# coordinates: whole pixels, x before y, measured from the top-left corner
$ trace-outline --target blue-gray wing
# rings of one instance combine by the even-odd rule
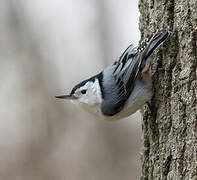
[[[112,116],[113,115],[119,112],[123,108],[126,101],[130,95],[134,87],[136,78],[138,76],[139,70],[142,60],[139,52],[138,49],[130,45],[121,56],[118,61],[114,63],[114,65],[107,70],[104,74],[105,75],[104,79],[104,83],[106,83],[107,84],[103,86],[108,88],[104,88],[105,94],[104,100],[101,106],[102,111],[104,115]]]
[[[135,83],[134,83],[139,72],[140,66],[142,62],[141,54],[135,46],[134,48],[131,44],[122,55],[116,65],[116,67],[113,73],[113,75],[116,81],[116,86],[119,87],[118,98],[115,100],[120,101],[126,98],[126,100],[131,93],[134,87]]]
[[[103,94],[105,94],[104,100],[101,105],[101,109],[104,115],[111,116],[121,111],[125,103],[129,97],[133,90],[135,85],[136,79],[140,74],[144,67],[145,67],[147,58],[151,55],[155,48],[157,48],[168,36],[168,28],[164,28],[153,33],[151,35],[148,39],[142,42],[138,47],[134,47],[131,45],[125,50],[118,61],[114,63],[114,65],[107,69],[105,73],[103,73],[104,77],[103,81],[104,87]]]

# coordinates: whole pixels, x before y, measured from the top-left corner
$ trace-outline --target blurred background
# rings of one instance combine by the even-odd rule
[[[141,118],[139,112],[124,120],[113,122],[100,121],[66,101],[55,99],[53,96],[69,92],[75,84],[99,72],[119,58],[121,54],[130,43],[138,44],[140,33],[138,29],[138,20],[139,16],[137,0],[125,0],[121,1],[105,0],[33,0],[0,0],[0,78],[1,82],[0,121],[0,180],[7,180],[121,180],[139,179],[140,173],[140,158]]]

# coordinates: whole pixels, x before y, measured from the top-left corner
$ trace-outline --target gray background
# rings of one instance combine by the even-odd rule
[[[104,0],[56,0],[52,1],[46,0],[0,0],[0,78],[1,82],[0,121],[0,179],[7,180],[86,180],[125,180],[138,179],[140,171],[140,156],[141,118],[139,113],[121,121],[111,122],[99,121],[77,107],[65,101],[56,100],[53,96],[69,92],[75,84],[100,71],[117,60],[126,47],[131,43],[137,44],[140,36],[138,28],[138,21],[139,15],[137,1],[124,0],[120,1]]]

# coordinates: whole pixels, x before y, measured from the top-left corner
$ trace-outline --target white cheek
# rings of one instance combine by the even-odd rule
[[[78,100],[80,103],[84,103],[87,104],[89,99],[88,98],[87,96],[83,96],[78,99]]]
[[[100,88],[98,80],[96,80],[93,84],[92,82],[87,84],[85,87],[81,88],[81,90],[85,89],[83,88],[88,89],[86,94],[81,96],[79,99],[76,100],[83,105],[84,103],[84,105],[93,106],[97,105],[101,103],[101,95]]]
[[[95,84],[94,91],[94,96],[95,94],[94,98],[95,96],[95,101],[99,104],[101,104],[102,100],[101,97],[101,93],[100,86],[98,81],[97,79]]]
[[[79,100],[81,103],[88,104],[90,106],[94,105],[96,102],[95,96],[93,95],[87,94],[87,95],[80,98]]]
[[[96,91],[97,90],[92,90],[92,91],[87,93],[87,94],[83,96],[78,99],[79,103],[85,104],[89,106],[93,106],[97,104],[98,104],[97,96]]]

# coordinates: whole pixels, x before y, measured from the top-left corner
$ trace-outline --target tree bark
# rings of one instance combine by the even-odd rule
[[[146,105],[142,111],[143,115],[143,122],[142,126],[143,134],[142,165],[142,172],[141,179],[168,180],[197,180],[197,77],[197,0],[139,0],[140,18],[140,29],[142,39],[146,38],[149,32],[168,26],[169,28],[169,36],[167,40],[153,55],[152,70],[154,95],[150,103]]]

